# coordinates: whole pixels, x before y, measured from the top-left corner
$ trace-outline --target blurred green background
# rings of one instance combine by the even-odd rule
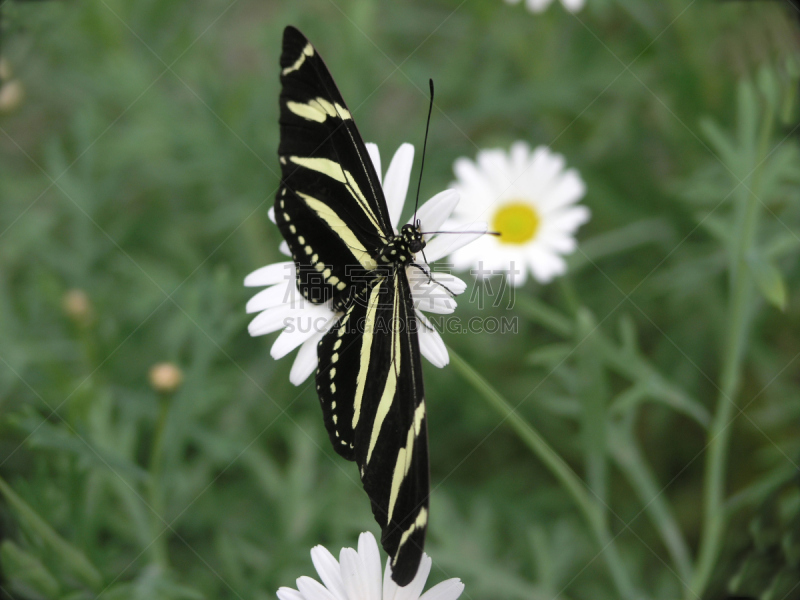
[[[448,345],[518,411],[591,488],[592,520],[486,395],[468,367],[426,368],[433,494],[427,550],[434,560],[431,582],[460,576],[468,599],[719,598],[730,592],[777,600],[800,597],[797,475],[800,456],[798,379],[800,172],[796,109],[798,31],[788,3],[619,0],[587,0],[587,8],[573,16],[557,2],[539,16],[497,0],[378,1],[374,0],[136,0],[3,2],[3,52],[18,94],[0,106],[0,559],[4,598],[266,599],[311,569],[311,546],[354,546],[360,531],[378,532],[354,467],[330,449],[313,386],[289,385],[290,357],[275,362],[268,354],[273,337],[248,337],[244,275],[278,259],[279,233],[266,216],[277,185],[278,60],[283,26],[296,24],[323,54],[366,140],[379,143],[385,162],[403,140],[421,146],[430,77],[437,88],[422,194],[427,198],[450,184],[454,159],[520,139],[553,147],[585,178],[593,220],[583,228],[566,277],[546,287],[530,282],[516,292],[513,307],[479,307],[462,296],[457,315],[518,318],[518,335],[443,335]],[[158,393],[147,380],[150,367],[165,360],[179,367],[184,380],[174,393]],[[725,491],[714,513],[726,516],[716,533],[704,506],[724,464]],[[700,569],[700,540],[716,540]],[[722,453],[712,469],[707,443]]]

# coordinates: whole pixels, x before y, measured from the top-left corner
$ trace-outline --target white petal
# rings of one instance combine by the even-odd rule
[[[337,600],[330,591],[317,581],[307,576],[303,576],[297,579],[297,584],[299,592],[302,594],[305,600]]]
[[[432,364],[440,369],[449,363],[449,355],[443,340],[438,332],[433,327],[428,319],[418,311],[416,311],[417,319],[421,322],[418,331],[418,337],[421,354]]]
[[[340,553],[340,564],[343,582],[344,587],[349,598],[355,600],[380,600],[366,597],[367,588],[363,572],[363,564],[357,552],[351,548],[343,548]]]
[[[590,220],[591,212],[587,207],[581,205],[563,209],[556,214],[547,217],[547,227],[562,232],[573,233],[577,228]]]
[[[373,535],[368,532],[364,532],[359,536],[358,552],[364,567],[365,582],[367,589],[366,600],[381,600],[382,586],[381,576],[382,572],[380,554],[377,543]]]
[[[324,332],[319,332],[304,343],[301,347],[296,357],[291,370],[289,379],[292,384],[296,386],[300,385],[314,372],[317,367],[318,362],[317,355],[317,345],[324,335]]]
[[[432,280],[428,275],[417,269],[412,272],[407,271],[410,286],[412,293],[412,300],[416,308],[428,312],[432,312],[440,314],[449,314],[455,310],[457,303],[449,292],[435,280]]]
[[[275,211],[274,206],[273,206],[269,208],[268,212],[268,216],[271,221],[275,224],[276,224]]]
[[[293,262],[282,262],[265,266],[249,274],[244,281],[244,285],[248,287],[258,287],[272,285],[288,280],[294,280],[296,275],[295,270],[295,266]]]
[[[303,315],[296,316],[278,337],[272,347],[270,353],[273,358],[278,360],[320,332],[324,333],[329,329],[334,317],[333,312],[324,305],[317,310],[305,310]]]
[[[286,587],[282,587],[278,589],[276,594],[279,600],[304,600],[303,595],[298,591],[294,589]]]
[[[481,222],[475,222],[462,225],[453,229],[454,233],[450,234],[439,235],[432,239],[426,246],[426,255],[429,262],[433,262],[450,254],[456,250],[480,237],[488,231],[488,224]],[[458,234],[458,232],[472,232]]]
[[[421,596],[419,600],[457,600],[465,588],[464,584],[458,578],[453,578],[442,582],[432,587]]]
[[[494,237],[486,235],[452,253],[446,261],[456,269],[461,270],[471,267],[477,267],[480,261],[484,266],[493,267],[488,265],[497,260],[498,255],[502,254],[502,247]]]
[[[526,5],[529,10],[536,13],[541,12],[547,8],[552,0],[527,0]]]
[[[414,146],[405,142],[399,147],[392,160],[387,171],[383,186],[384,193],[389,211],[390,219],[393,226],[397,227],[406,198],[414,155]]]
[[[566,262],[557,254],[537,245],[528,251],[530,266],[534,276],[540,283],[549,283],[553,278],[566,272]]]
[[[456,160],[453,167],[456,176],[458,180],[457,185],[469,188],[474,188],[480,193],[488,193],[492,191],[490,184],[485,175],[472,160],[463,157]]]
[[[450,314],[455,311],[457,304],[449,295],[447,297],[427,296],[420,297],[414,295],[413,302],[416,309],[426,312],[436,314]]]
[[[583,8],[584,4],[584,0],[562,0],[562,4],[571,12],[578,12]]]
[[[511,145],[510,158],[512,168],[515,178],[525,172],[529,164],[530,156],[530,147],[528,143],[524,141],[518,141]]]
[[[431,276],[434,281],[446,287],[447,291],[448,291],[455,295],[460,295],[466,290],[467,286],[466,282],[452,274],[444,272],[432,272]]]
[[[266,288],[258,293],[250,299],[246,305],[246,311],[248,314],[265,310],[276,307],[282,304],[290,304],[301,298],[294,281],[286,281]]]
[[[365,144],[374,168],[377,174],[379,182],[382,184],[382,175],[380,154],[378,146],[374,143],[369,142]]]
[[[388,557],[386,563],[383,580],[383,591],[382,600],[396,600],[397,593],[400,589],[391,577],[391,565],[390,567],[391,557]]]
[[[431,569],[432,561],[428,555],[423,553],[419,568],[413,580],[406,586],[399,589],[395,596],[395,600],[417,600],[421,594],[428,577]]]
[[[279,247],[279,251],[285,255],[287,256],[291,256],[291,252],[289,248],[288,244],[285,240],[283,241],[282,241]]]
[[[253,319],[248,326],[248,330],[251,336],[258,336],[268,334],[283,328],[298,314],[299,310],[288,305],[280,305],[274,308],[268,309],[262,312]]]
[[[549,232],[545,235],[540,235],[538,240],[541,245],[561,254],[571,254],[576,249],[577,245],[575,238],[568,235],[561,234],[557,232]]]
[[[560,176],[544,194],[542,200],[542,207],[545,212],[552,210],[555,208],[573,204],[581,199],[586,194],[586,186],[576,170],[570,168]]]
[[[509,162],[506,153],[500,149],[488,149],[479,151],[476,158],[476,162],[486,178],[493,182],[495,196],[502,194],[513,184],[515,179],[512,175]]]
[[[527,281],[527,264],[523,261],[512,261],[507,270],[505,276],[508,282],[515,287],[520,287]]]
[[[423,232],[430,231],[438,231],[440,228],[450,216],[460,200],[460,195],[457,190],[450,189],[439,193],[432,198],[420,207],[417,214]],[[433,235],[426,235],[425,240],[430,239]]]
[[[323,583],[338,600],[348,600],[347,596],[344,589],[339,564],[335,557],[324,547],[319,545],[312,548],[311,553],[312,561]]]
[[[552,184],[555,178],[563,171],[565,164],[565,160],[563,156],[556,153],[552,153],[548,147],[544,146],[539,146],[533,152],[530,166],[526,171],[525,175],[520,182],[520,185],[528,191],[530,195],[541,195],[542,191],[548,189]]]

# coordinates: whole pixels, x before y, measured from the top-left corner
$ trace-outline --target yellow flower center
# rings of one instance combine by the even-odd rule
[[[525,244],[534,238],[539,228],[540,222],[540,215],[530,204],[521,200],[513,200],[500,207],[494,215],[492,222],[492,229],[500,233],[499,240],[503,244],[520,245]]]

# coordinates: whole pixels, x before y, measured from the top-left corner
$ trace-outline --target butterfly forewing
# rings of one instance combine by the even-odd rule
[[[394,233],[379,180],[350,113],[319,54],[298,30],[286,27],[281,60],[281,141],[279,150],[283,182],[276,198],[276,220],[298,266],[298,287],[313,303],[333,299],[340,316],[318,345],[317,387],[327,431],[337,452],[357,465],[375,517],[382,529],[382,545],[392,558],[393,579],[401,586],[410,583],[417,571],[422,553],[428,513],[429,476],[426,421],[421,368],[414,309],[404,266],[388,264],[377,270],[375,259]]]
[[[276,204],[276,220],[299,267],[298,276],[301,293],[322,292],[323,301],[346,290],[355,278],[374,268],[376,249],[393,233],[379,180],[351,115],[324,63],[313,47],[299,31],[288,26],[285,31],[281,60],[280,135],[279,155],[282,171],[282,184]],[[313,237],[303,234],[307,223],[320,225],[327,233],[315,231]],[[323,273],[324,284],[315,283],[321,278],[316,273]]]

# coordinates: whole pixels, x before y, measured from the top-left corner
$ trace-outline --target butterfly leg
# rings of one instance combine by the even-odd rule
[[[426,269],[422,266],[416,263],[410,263],[410,266],[414,267],[418,269],[424,273],[428,278],[428,283],[435,283],[444,289],[451,297],[455,297],[457,295],[455,293],[442,283],[432,278],[432,272]]]

